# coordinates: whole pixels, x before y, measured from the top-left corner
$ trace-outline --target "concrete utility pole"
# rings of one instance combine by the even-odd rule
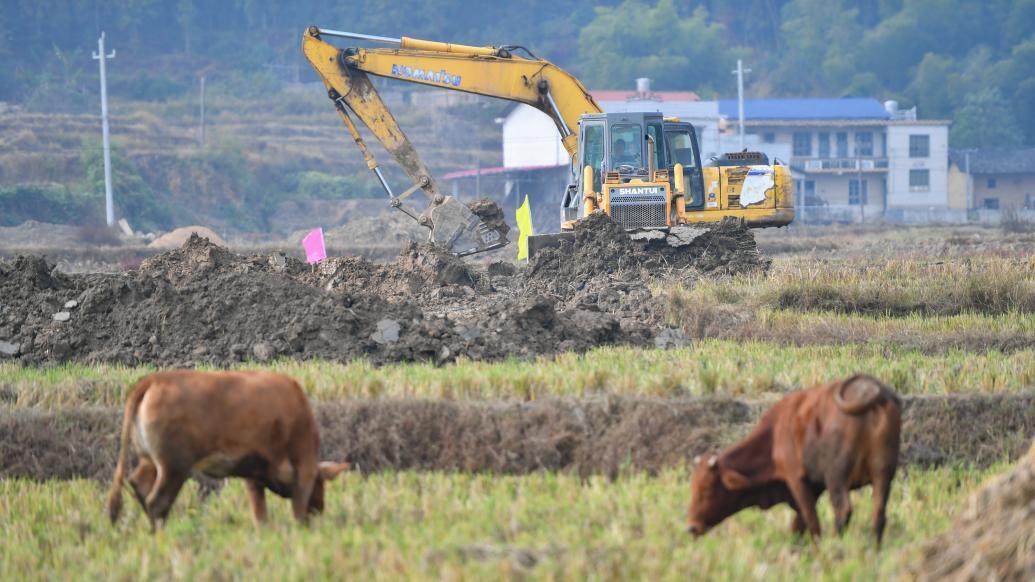
[[[731,72],[737,76],[738,94],[738,124],[739,150],[743,150],[745,147],[744,122],[744,114],[743,77],[745,73],[750,73],[752,69],[743,69],[742,60],[738,58],[737,63],[737,69]]]
[[[965,158],[966,190],[966,211],[969,213],[972,208],[972,184],[973,180],[970,169],[970,151],[969,149],[965,151]]]
[[[105,183],[106,222],[108,227],[115,226],[112,187],[110,152],[109,127],[106,86],[106,60],[115,58],[116,54],[114,50],[109,54],[105,53],[105,35],[103,31],[98,40],[98,51],[93,54],[92,58],[99,61],[100,75],[102,122],[103,146],[103,155]]]
[[[201,74],[200,79],[200,129],[199,133],[200,147],[204,148],[205,142],[205,76]]]

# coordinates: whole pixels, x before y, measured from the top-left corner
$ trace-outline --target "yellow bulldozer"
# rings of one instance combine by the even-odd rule
[[[313,26],[303,34],[303,53],[323,81],[340,117],[394,206],[431,230],[430,241],[459,256],[496,249],[508,243],[505,236],[452,197],[443,195],[416,151],[369,79],[371,75],[498,98],[533,106],[552,118],[571,159],[571,178],[560,204],[562,231],[571,231],[576,220],[600,210],[634,234],[645,237],[667,236],[684,242],[695,224],[720,222],[725,217],[739,218],[752,227],[784,226],[795,218],[789,170],[757,152],[726,153],[703,166],[693,125],[658,113],[604,113],[583,84],[571,74],[520,46],[478,47],[408,38],[392,38],[324,29]],[[413,181],[413,185],[398,195],[392,190],[351,117],[358,117]],[[529,252],[555,245],[563,233],[530,237]],[[391,48],[340,48],[326,41],[332,37],[369,44],[386,44]],[[420,189],[430,202],[421,213],[406,207],[405,200]]]

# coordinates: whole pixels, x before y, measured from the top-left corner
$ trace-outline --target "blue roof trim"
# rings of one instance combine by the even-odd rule
[[[843,98],[758,99],[746,99],[744,103],[746,119],[751,120],[771,119],[775,120],[812,119],[889,119],[890,115],[884,108],[882,103],[872,98],[847,97]],[[738,114],[737,100],[719,100],[719,113],[733,120]]]

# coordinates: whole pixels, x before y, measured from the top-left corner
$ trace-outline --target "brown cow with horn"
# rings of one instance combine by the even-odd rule
[[[348,468],[347,463],[319,463],[319,436],[314,416],[304,392],[295,381],[284,375],[266,372],[217,372],[171,371],[147,375],[135,384],[128,397],[122,427],[119,458],[108,499],[109,516],[114,524],[122,507],[122,486],[131,439],[140,459],[129,480],[134,494],[151,522],[152,530],[164,521],[184,482],[194,470],[214,478],[244,477],[256,525],[266,520],[265,489],[290,499],[295,518],[303,522],[324,508],[324,483]]]
[[[885,513],[892,480],[897,469],[901,424],[901,404],[897,394],[869,375],[856,375],[844,380],[788,394],[762,416],[751,433],[721,454],[695,459],[692,481],[692,500],[689,511],[689,533],[699,536],[740,510],[750,507],[768,508],[779,503],[789,503],[796,513],[792,528],[799,535],[807,528],[814,538],[822,532],[816,510],[817,496],[828,490],[835,513],[835,525],[840,534],[847,525],[852,513],[849,491],[871,483],[874,502],[873,529],[879,546],[886,523]]]

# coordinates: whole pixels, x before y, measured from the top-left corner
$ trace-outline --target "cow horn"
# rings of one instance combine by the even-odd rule
[[[708,466],[709,468],[713,468],[716,466],[717,462],[717,455],[713,455],[709,458],[708,462]]]

